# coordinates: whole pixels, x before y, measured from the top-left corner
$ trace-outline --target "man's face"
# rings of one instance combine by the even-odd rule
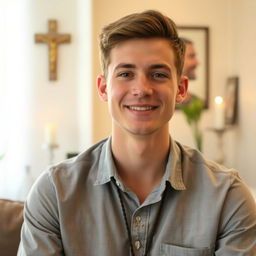
[[[98,90],[102,99],[108,102],[109,109],[113,122],[113,132],[117,131],[128,132],[134,135],[146,135],[163,131],[168,132],[168,122],[173,114],[176,102],[182,101],[186,93],[187,87],[187,82],[185,78],[178,78],[175,64],[175,55],[168,41],[164,39],[157,39],[132,39],[119,44],[112,49],[110,55],[110,63],[108,67],[108,73],[106,78],[102,76],[98,76]]]
[[[199,63],[197,58],[195,49],[193,44],[186,44],[185,58],[184,61],[183,75],[187,76],[189,80],[193,80],[196,79],[196,69]]]

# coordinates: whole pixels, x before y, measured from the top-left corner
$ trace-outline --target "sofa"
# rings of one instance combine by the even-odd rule
[[[23,211],[24,203],[20,201],[16,201],[4,199],[0,199],[0,255],[3,256],[16,256],[17,254],[19,244],[20,240],[20,233],[23,220]]]

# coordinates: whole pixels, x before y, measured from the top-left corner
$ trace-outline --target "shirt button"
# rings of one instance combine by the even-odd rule
[[[135,219],[135,226],[138,227],[141,225],[141,217],[140,216],[136,216]]]
[[[139,250],[141,246],[141,245],[140,241],[135,241],[135,243],[134,244],[136,249]]]
[[[141,217],[140,216],[136,216],[136,218],[135,218],[137,223],[140,223],[141,221]]]

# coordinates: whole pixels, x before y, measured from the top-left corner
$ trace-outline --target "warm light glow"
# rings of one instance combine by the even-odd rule
[[[45,143],[48,145],[52,145],[56,144],[56,124],[51,122],[52,123],[47,123],[45,127]]]
[[[217,96],[216,98],[215,96],[215,125],[214,125],[216,129],[223,129],[225,125],[225,106],[223,98],[221,96]]]
[[[218,104],[222,104],[223,102],[223,98],[221,96],[217,96],[216,98],[215,96],[215,103]]]

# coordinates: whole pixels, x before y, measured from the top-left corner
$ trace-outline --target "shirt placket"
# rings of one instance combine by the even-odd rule
[[[138,199],[136,195],[132,191],[125,189],[127,188],[122,187],[120,182],[116,182],[117,186],[120,187],[123,192],[123,196],[125,207],[127,212],[126,213],[128,217],[128,222],[130,226],[131,242],[133,249],[134,255],[139,256],[144,256],[146,253],[147,244],[150,239],[150,236],[154,235],[151,230],[153,225],[156,220],[157,216],[156,215],[159,209],[159,204],[160,199],[159,195],[163,190],[160,185],[153,191],[145,202],[141,206]],[[150,251],[153,251],[151,246],[149,253],[150,256]]]
[[[132,216],[131,223],[131,233],[133,245],[133,249],[136,256],[144,256],[145,254],[147,240],[149,233],[149,224],[150,218],[149,220],[150,214],[150,206],[145,206],[147,207],[140,208],[136,210]]]

